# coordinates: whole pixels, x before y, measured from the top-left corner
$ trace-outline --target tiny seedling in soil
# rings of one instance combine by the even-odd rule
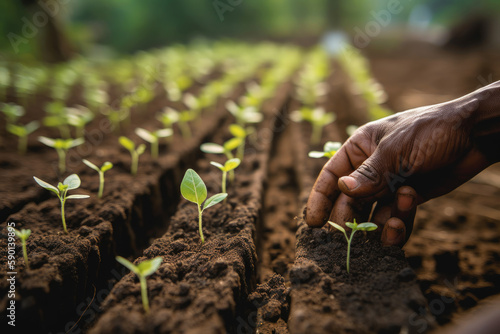
[[[64,103],[60,101],[54,101],[45,105],[44,109],[48,115],[44,117],[43,122],[45,126],[51,127],[59,129],[61,136],[66,139],[70,137],[70,132],[69,128],[68,115],[66,111],[66,107]]]
[[[345,230],[342,226],[328,220],[329,224],[335,228],[343,233],[347,241],[347,261],[346,259],[347,272],[349,273],[350,254],[351,244],[354,235],[356,231],[372,231],[377,229],[377,225],[373,223],[369,222],[362,223],[357,225],[355,218],[352,223],[350,222],[345,222],[346,226],[352,229],[350,236],[349,238]]]
[[[140,281],[142,302],[145,312],[148,313],[149,311],[149,303],[147,291],[147,284],[146,277],[152,275],[159,267],[163,259],[160,257],[156,257],[152,259],[143,261],[137,265],[135,265],[123,257],[117,256],[116,260],[137,275]]]
[[[91,162],[85,159],[82,159],[83,163],[87,165],[89,167],[98,172],[99,176],[99,183],[98,198],[102,198],[104,186],[104,173],[112,168],[113,168],[113,164],[110,162],[105,162],[100,168]]]
[[[226,183],[227,173],[233,170],[239,166],[241,162],[241,160],[237,158],[233,159],[231,159],[226,161],[223,165],[219,163],[212,161],[210,163],[218,168],[222,171],[222,193],[226,193]]]
[[[6,118],[6,124],[12,124],[16,122],[21,117],[25,114],[25,112],[24,107],[13,103],[3,103],[1,109],[4,114]]]
[[[85,133],[85,127],[88,123],[92,121],[95,115],[87,108],[83,106],[79,105],[73,108],[66,108],[67,110],[68,124],[76,128],[76,137],[83,137]]]
[[[313,151],[309,152],[308,156],[311,158],[324,158],[322,157],[330,158],[340,149],[342,145],[340,142],[335,142],[329,141],[325,143],[325,144],[322,152],[318,151]]]
[[[68,234],[66,226],[65,213],[65,203],[67,199],[84,199],[90,197],[87,195],[67,195],[68,190],[73,190],[79,188],[81,184],[81,181],[77,174],[72,174],[65,179],[62,184],[60,181],[57,186],[58,187],[53,186],[46,182],[34,176],[35,181],[42,187],[46,189],[55,193],[58,197],[60,201],[61,205],[61,213],[63,228],[65,233]]]
[[[321,140],[323,129],[325,126],[335,121],[336,117],[334,113],[327,113],[323,108],[319,108],[313,109],[306,107],[304,107],[299,110],[294,111],[291,115],[291,119],[296,122],[306,121],[311,123],[312,127],[311,144],[314,145],[319,144]]]
[[[249,131],[243,127],[237,124],[230,124],[229,129],[230,133],[236,138],[240,139],[241,140],[241,144],[237,147],[237,157],[241,160],[243,160],[245,147],[245,142],[246,138],[250,133],[250,131]]]
[[[238,106],[234,101],[229,101],[226,103],[226,107],[230,113],[234,116],[236,120],[239,125],[243,126],[249,123],[257,123],[261,122],[263,118],[262,114],[258,112],[256,108],[252,106],[246,107],[242,106]]]
[[[26,245],[26,241],[30,235],[32,230],[28,229],[21,229],[20,231],[16,229],[14,229],[15,234],[21,241],[23,253],[23,255],[25,263],[27,269],[30,270],[30,268],[28,258]]]
[[[204,243],[204,238],[202,228],[202,214],[204,210],[222,201],[227,197],[228,193],[221,193],[214,195],[206,200],[207,196],[207,189],[205,184],[199,175],[192,169],[188,169],[185,174],[181,183],[181,187],[180,187],[182,196],[187,200],[194,203],[198,205],[199,219],[199,231],[202,244]],[[203,206],[204,200],[205,202]]]
[[[203,143],[200,147],[201,151],[205,153],[218,154],[225,154],[226,158],[230,160],[234,158],[232,151],[239,148],[244,144],[244,140],[242,138],[234,137],[225,142],[223,145],[221,145],[214,143]],[[234,181],[234,169],[229,172],[230,182]]]
[[[139,156],[143,154],[146,148],[147,147],[143,144],[139,145],[136,149],[134,142],[128,138],[120,135],[119,140],[120,144],[130,152],[132,160],[131,163],[131,174],[135,176],[137,173],[139,158]]]
[[[62,175],[66,170],[66,155],[69,149],[73,148],[82,144],[86,141],[82,138],[72,139],[53,139],[42,136],[38,136],[38,140],[44,144],[55,149],[59,157],[59,170]]]
[[[7,124],[7,131],[19,137],[18,148],[18,152],[23,155],[27,152],[28,136],[40,127],[38,121],[33,121],[25,125]]]
[[[168,137],[172,135],[173,133],[172,129],[168,128],[162,129],[155,131],[151,132],[146,130],[142,128],[136,128],[135,133],[141,138],[151,144],[151,155],[153,159],[157,159],[159,152],[159,139]]]

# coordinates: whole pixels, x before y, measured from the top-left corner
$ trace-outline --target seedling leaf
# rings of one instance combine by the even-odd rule
[[[116,256],[116,260],[127,268],[133,272],[138,275],[140,275],[140,273],[137,267],[132,263],[126,259],[120,256]]]
[[[227,193],[220,193],[210,197],[205,203],[203,210],[208,208],[219,203],[225,199],[228,195]]]
[[[308,153],[308,156],[311,158],[320,158],[325,157],[325,153],[323,152],[316,151],[312,151]]]
[[[345,229],[341,226],[333,222],[329,221],[328,222],[331,226],[332,224],[332,226],[345,234],[346,233]]]
[[[68,190],[76,189],[81,186],[81,181],[77,174],[73,174],[69,176],[63,181],[63,184],[68,186]]]
[[[224,167],[222,164],[212,161],[209,163],[212,164],[214,166],[215,166],[221,170],[224,171],[225,168]]]
[[[237,124],[232,124],[229,126],[229,130],[231,134],[235,137],[240,138],[245,138],[247,134],[244,128]]]
[[[242,143],[242,139],[240,138],[232,138],[230,139],[224,143],[224,147],[225,151],[231,151],[239,147]]]
[[[367,231],[372,231],[377,229],[379,227],[375,224],[370,222],[366,222],[358,225],[357,228],[358,230]]]
[[[130,151],[134,151],[135,147],[135,145],[133,141],[126,137],[122,136],[120,136],[119,139],[120,144],[128,150]]]
[[[65,198],[67,199],[85,199],[91,197],[88,195],[70,195]]]
[[[103,172],[105,172],[111,169],[112,167],[113,169],[113,165],[112,163],[107,161],[108,162],[106,162],[102,165],[101,170]]]
[[[202,151],[205,153],[219,154],[223,154],[224,152],[224,147],[218,144],[214,143],[203,143],[200,147],[201,151]]]
[[[43,136],[39,136],[38,139],[39,141],[48,146],[54,148],[56,144],[56,141],[50,138],[45,137]]]
[[[57,194],[57,195],[59,194],[59,190],[55,187],[40,179],[34,176],[33,175],[34,180],[42,187]]]
[[[89,167],[98,172],[101,170],[96,166],[96,165],[89,161],[85,159],[82,160],[84,164],[85,164]]]
[[[146,277],[154,273],[159,267],[163,260],[163,258],[161,257],[155,257],[155,258],[148,260],[143,261],[137,265],[137,268],[143,277]]]
[[[136,151],[138,155],[140,155],[144,153],[146,149],[146,146],[144,144],[140,144],[137,149]]]
[[[155,136],[148,131],[142,128],[136,128],[135,131],[136,134],[141,138],[146,141],[150,143],[152,143],[156,142],[157,138],[156,140]]]
[[[183,179],[181,183],[181,193],[184,198],[196,204],[201,205],[205,200],[207,196],[207,189],[203,181],[199,175],[192,169],[188,169],[185,174]]]
[[[236,168],[240,165],[241,161],[240,159],[236,158],[226,161],[226,163],[224,164],[224,168],[227,172],[228,171],[232,170]]]
[[[348,227],[354,230],[357,229],[357,225],[358,226],[356,222],[354,221],[353,223],[349,222],[347,222],[345,223],[347,227]]]

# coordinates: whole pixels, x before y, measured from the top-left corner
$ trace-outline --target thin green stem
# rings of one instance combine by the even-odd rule
[[[62,138],[66,139],[70,138],[70,131],[68,126],[66,125],[61,125],[59,128]]]
[[[23,253],[25,264],[27,269],[30,270],[30,269],[27,253],[26,244],[26,240],[22,240],[22,247]]]
[[[65,211],[65,202],[66,200],[61,199],[61,215],[62,219],[63,229],[66,234],[68,234],[67,227],[66,228]],[[65,198],[65,190],[64,193],[62,195],[63,197],[61,198]]]
[[[225,171],[223,171],[222,176],[222,193],[226,193],[226,186],[227,172]]]
[[[355,235],[356,230],[353,230],[351,233],[350,238],[348,240],[347,260],[347,271],[349,274],[350,253],[351,249],[351,244],[353,237],[354,233]]]
[[[187,139],[191,137],[191,130],[188,123],[186,122],[179,122],[179,127],[181,131],[182,135],[184,139]]]
[[[245,140],[243,137],[242,144],[238,147],[237,152],[237,157],[242,161],[244,157],[245,144]]]
[[[203,210],[202,210],[200,205],[198,203],[199,217],[199,232],[202,245],[204,242],[204,237],[202,229],[202,216]]]
[[[63,149],[56,149],[59,157],[59,171],[61,174],[65,173],[66,169],[66,151]]]
[[[322,130],[322,124],[318,123],[313,123],[312,125],[312,129],[311,144],[315,145],[320,143],[321,142]]]
[[[152,143],[151,144],[151,154],[153,159],[158,159],[159,151],[159,142],[158,138]]]
[[[143,307],[146,313],[149,313],[149,302],[147,292],[147,284],[146,277],[140,276],[141,294],[142,299]]]
[[[99,199],[102,198],[103,194],[104,184],[104,173],[101,171],[99,171],[99,186],[98,197]]]
[[[131,173],[134,177],[137,173],[138,165],[138,156],[137,152],[133,151],[135,152],[131,152],[132,161],[131,164]]]

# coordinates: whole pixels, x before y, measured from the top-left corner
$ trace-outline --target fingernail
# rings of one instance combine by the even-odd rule
[[[385,231],[384,244],[387,245],[395,245],[400,243],[402,238],[402,235],[404,231],[403,229],[396,229],[391,227],[387,227],[384,231]]]
[[[356,189],[359,185],[358,181],[352,177],[348,176],[346,177],[342,177],[340,180],[349,191],[352,191]]]
[[[399,211],[408,211],[413,208],[415,198],[413,196],[406,194],[398,194],[397,206]]]

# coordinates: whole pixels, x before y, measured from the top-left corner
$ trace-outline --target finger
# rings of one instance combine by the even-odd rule
[[[415,190],[411,187],[407,186],[403,186],[398,189],[392,210],[391,216],[397,218],[403,222],[405,226],[405,242],[409,238],[412,232],[414,223],[414,219],[416,214],[417,204],[417,194]]]
[[[358,222],[363,222],[367,220],[372,207],[372,203],[367,203],[361,200],[352,198],[344,194],[340,194],[337,199],[334,206],[330,216],[329,220],[338,224],[345,227],[345,222],[353,222],[354,218]]]
[[[349,174],[367,158],[363,151],[353,148],[349,140],[325,165],[321,171],[313,187],[307,203],[306,222],[309,226],[316,227],[323,226],[329,218],[335,202],[341,191],[338,186],[338,182],[339,178]]]
[[[381,241],[384,246],[403,246],[406,241],[406,230],[404,222],[398,218],[392,217],[385,223],[381,238]]]

